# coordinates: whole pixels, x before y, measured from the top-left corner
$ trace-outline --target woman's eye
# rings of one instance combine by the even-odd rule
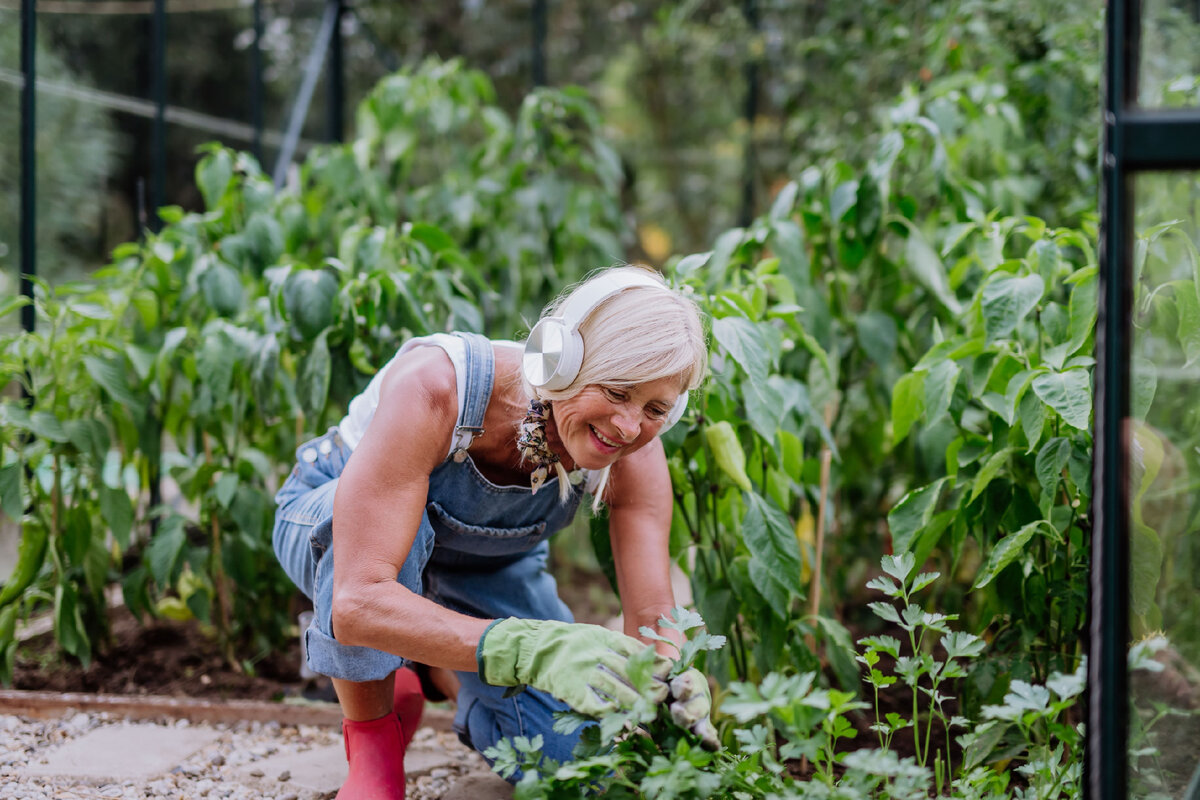
[[[627,399],[627,395],[625,393],[615,389],[606,387],[604,390],[605,395],[613,402],[623,402]]]
[[[650,407],[646,409],[648,414],[652,419],[661,419],[667,415],[667,410],[660,407]]]

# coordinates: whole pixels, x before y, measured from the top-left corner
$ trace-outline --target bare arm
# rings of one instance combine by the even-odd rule
[[[677,641],[681,638],[675,631],[657,629],[658,619],[672,610],[675,604],[669,573],[669,535],[673,506],[673,496],[663,445],[656,439],[613,465],[609,481],[609,527],[624,618],[625,634],[640,638],[639,627],[648,626]],[[673,657],[679,654],[666,643],[657,643],[659,653]]]
[[[415,594],[395,580],[409,553],[424,513],[431,473],[442,461],[449,448],[457,412],[455,376],[451,362],[439,348],[419,348],[392,366],[385,378],[378,407],[366,433],[344,469],[335,494],[333,532],[334,573],[332,611],[334,634],[342,644],[366,646],[404,656],[428,665],[468,671],[476,670],[475,652],[481,635],[489,622],[453,612]]]

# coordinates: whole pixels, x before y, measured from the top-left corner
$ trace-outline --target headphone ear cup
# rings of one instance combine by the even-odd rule
[[[583,340],[578,331],[567,326],[560,318],[550,317],[541,320],[534,326],[526,342],[522,359],[522,371],[525,378],[536,389],[556,390],[568,387],[578,374],[583,358]]]
[[[685,412],[688,404],[688,392],[685,391],[680,394],[668,415],[664,425],[660,429],[658,435],[660,436],[676,424],[681,418]]]

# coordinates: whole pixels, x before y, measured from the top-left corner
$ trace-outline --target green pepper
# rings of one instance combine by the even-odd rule
[[[752,485],[745,471],[745,454],[731,424],[727,421],[722,421],[706,427],[704,433],[718,466],[731,478],[738,487],[745,491],[752,491]]]
[[[40,525],[30,525],[25,528],[19,547],[17,564],[11,576],[0,591],[0,608],[19,598],[26,588],[33,582],[41,568],[45,558],[48,537],[46,529]]]

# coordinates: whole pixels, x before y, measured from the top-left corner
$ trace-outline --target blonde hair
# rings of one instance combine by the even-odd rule
[[[707,364],[707,347],[698,307],[691,298],[669,287],[658,272],[641,266],[621,266],[594,272],[543,310],[543,317],[555,315],[574,294],[594,282],[624,272],[652,276],[662,287],[638,285],[626,288],[608,297],[589,312],[577,327],[585,347],[580,371],[570,385],[560,390],[536,389],[525,380],[525,390],[529,396],[552,401],[569,399],[592,384],[628,387],[667,378],[678,378],[681,393],[697,388],[703,380]],[[599,510],[610,473],[606,466],[593,481],[593,510]],[[569,495],[568,475],[561,463],[555,463],[560,483],[560,497],[565,500]]]

